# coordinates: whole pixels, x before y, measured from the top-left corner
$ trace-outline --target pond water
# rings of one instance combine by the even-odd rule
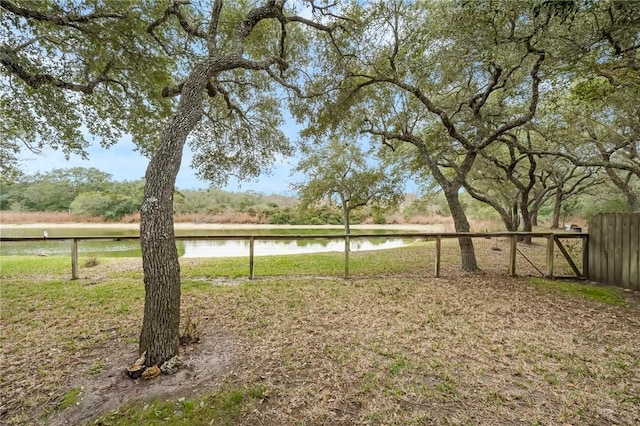
[[[278,240],[272,241],[256,240],[254,244],[254,255],[259,256],[344,251],[344,239],[318,239],[312,240]],[[249,240],[181,240],[176,242],[180,256],[187,258],[214,257],[238,257],[249,256]],[[42,241],[16,242],[3,242],[0,247],[0,255],[32,255],[36,256],[69,255],[71,251],[71,241],[55,241],[42,239]],[[124,241],[78,241],[79,255],[83,257],[91,256],[114,257],[137,257],[141,256],[139,241],[134,240]],[[176,235],[187,236],[210,235],[290,235],[339,234],[343,231],[336,229],[209,229],[191,229],[187,230],[176,230]],[[66,237],[97,236],[114,237],[132,235],[138,235],[138,230],[131,228],[65,228],[58,227],[46,230],[49,237]],[[377,250],[404,246],[409,241],[399,238],[381,237],[379,238],[358,238],[350,240],[351,251]],[[3,237],[28,236],[42,236],[45,228],[2,228],[0,233]],[[382,230],[368,231],[353,231],[354,236],[359,232],[374,233],[389,233],[394,231]]]

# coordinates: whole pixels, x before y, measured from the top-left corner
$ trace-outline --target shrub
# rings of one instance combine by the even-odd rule
[[[84,266],[89,268],[92,267],[98,266],[100,262],[97,256],[92,256],[88,258],[87,258],[84,263]]]

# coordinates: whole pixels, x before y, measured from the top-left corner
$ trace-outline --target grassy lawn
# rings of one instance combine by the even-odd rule
[[[183,261],[183,312],[193,319],[202,342],[182,350],[192,387],[159,388],[174,375],[136,384],[122,374],[135,352],[143,308],[143,286],[139,259],[103,259],[93,268],[81,267],[81,280],[69,281],[68,258],[6,257],[0,259],[0,341],[2,362],[0,424],[56,424],[66,418],[83,423],[110,425],[170,424],[175,425],[417,424],[636,424],[640,422],[640,302],[637,295],[608,287],[525,278],[510,278],[490,270],[477,274],[456,273],[455,257],[443,259],[443,278],[434,279],[430,242],[411,247],[367,253],[351,253],[353,279],[343,280],[342,254],[261,257],[256,260],[257,280],[247,281],[247,259],[189,259]],[[113,405],[89,404],[91,389],[112,380],[113,386],[102,389],[101,400],[113,399],[127,385],[139,394],[127,403]],[[225,368],[213,375],[201,374],[214,351],[223,351]],[[480,256],[496,254],[490,250]]]

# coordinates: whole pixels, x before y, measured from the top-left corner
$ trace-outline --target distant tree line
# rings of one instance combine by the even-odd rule
[[[49,172],[30,175],[23,175],[10,182],[4,181],[0,183],[0,210],[16,210],[49,212],[68,211],[75,214],[91,216],[100,216],[107,220],[118,220],[127,214],[135,213],[140,209],[144,184],[142,180],[118,182],[113,180],[111,175],[94,168],[73,167],[75,168],[55,169]]]
[[[68,212],[81,216],[100,217],[108,221],[119,221],[125,216],[139,213],[143,196],[144,180],[115,181],[110,174],[94,168],[73,167],[30,175],[21,175],[13,180],[0,182],[0,210],[51,212]],[[212,188],[204,189],[177,190],[174,200],[174,215],[201,215],[203,222],[214,220],[217,215],[226,215],[228,221],[234,221],[234,215],[243,214],[255,223],[302,225],[345,225],[345,218],[341,202],[336,202],[330,197],[312,197],[313,203],[302,195],[300,199],[296,197],[273,194],[268,195],[250,190],[242,192],[232,192]],[[601,172],[600,179],[590,186],[579,191],[562,193],[562,203],[558,212],[556,206],[557,190],[551,191],[536,210],[536,224],[553,227],[561,226],[566,220],[577,217],[586,219],[598,212],[627,212],[631,209],[624,193],[616,190],[615,184],[605,179]],[[442,191],[426,188],[423,196],[419,197],[414,194],[405,194],[404,201],[396,200],[391,210],[380,209],[378,205],[366,205],[349,213],[349,221],[355,224],[366,222],[379,224],[403,222],[419,222],[434,216],[452,216]],[[500,223],[501,217],[490,204],[480,202],[464,191],[460,196],[461,203],[471,220],[489,219]]]
[[[55,169],[49,172],[26,175],[19,175],[10,181],[5,180],[0,183],[0,210],[51,212],[68,212],[82,216],[100,217],[108,221],[119,221],[125,216],[139,213],[142,203],[144,187],[144,180],[125,181],[115,181],[110,174],[94,168],[75,167]],[[233,192],[210,188],[203,189],[177,190],[174,199],[174,215],[202,215],[205,221],[218,215],[227,214],[233,222],[233,215],[243,213],[257,223],[288,224],[342,224],[343,216],[339,207],[330,205],[300,206],[297,198],[274,194],[266,195],[255,191]],[[361,214],[352,214],[353,223],[361,223],[369,212],[363,210]]]

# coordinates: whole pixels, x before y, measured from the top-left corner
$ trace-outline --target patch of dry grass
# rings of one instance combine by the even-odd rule
[[[0,405],[5,413],[0,419],[10,424],[40,424],[40,418],[54,411],[64,399],[75,378],[90,374],[91,365],[99,361],[103,362],[113,356],[108,352],[115,345],[127,342],[135,342],[142,304],[143,286],[137,283],[113,280],[94,285],[81,281],[52,280],[45,276],[38,276],[35,280],[3,276],[1,280],[0,341],[3,370],[0,381],[3,392]]]
[[[239,421],[245,425],[347,424],[638,424],[640,415],[640,300],[629,292],[627,306],[610,306],[597,301],[547,291],[525,279],[506,278],[501,263],[485,256],[501,254],[490,244],[477,247],[483,264],[495,266],[478,275],[457,273],[453,256],[455,245],[445,244],[446,267],[440,280],[432,277],[431,242],[409,249],[353,254],[355,279],[346,281],[337,277],[266,277],[253,281],[215,278],[216,263],[196,258],[184,263],[183,310],[195,313],[206,327],[200,331],[204,343],[221,331],[232,337],[239,357],[225,387],[265,389],[265,397]],[[82,387],[82,381],[97,380],[96,364],[107,370],[116,350],[135,346],[142,310],[143,286],[139,275],[140,259],[109,259],[86,271],[87,279],[69,282],[37,265],[54,259],[34,259],[34,274],[24,265],[22,273],[1,276],[0,340],[2,360],[3,422],[14,425],[46,423],[46,415],[66,400],[69,392]],[[370,255],[374,264],[389,263],[389,268],[379,267],[372,276],[364,258]],[[266,257],[258,265],[265,267]]]
[[[104,218],[73,214],[66,212],[43,212],[21,211],[0,211],[0,223],[9,224],[49,223],[55,224],[90,223],[105,223]],[[174,223],[215,224],[264,224],[268,222],[264,215],[258,215],[235,211],[227,211],[216,214],[208,213],[175,214]],[[433,225],[442,225],[445,232],[455,232],[452,218],[438,215],[424,216],[417,216],[406,218],[400,213],[392,213],[386,216],[385,224],[410,224]],[[470,219],[471,227],[473,232],[481,232],[486,230],[495,231],[503,229],[503,225],[499,222],[493,221],[481,221]],[[139,223],[140,219],[140,213],[126,214],[117,222],[122,224]],[[362,222],[369,225],[375,222],[370,217]]]
[[[105,221],[102,217],[96,217],[72,214],[68,212],[42,212],[20,211],[14,211],[0,210],[0,223],[11,224],[40,223],[54,223],[58,224],[75,223],[100,223]]]
[[[177,223],[194,223],[199,224],[204,223],[227,224],[258,224],[267,223],[265,217],[257,215],[252,215],[246,212],[230,211],[225,211],[223,212],[214,214],[212,213],[202,213],[180,214],[174,215],[174,221]]]
[[[632,308],[618,308],[582,300],[558,298],[542,293],[522,280],[462,275],[455,279],[401,278],[323,281],[268,282],[245,286],[241,291],[228,290],[209,294],[217,310],[211,313],[214,324],[234,331],[245,342],[245,368],[238,380],[242,383],[261,383],[274,395],[262,408],[245,420],[244,424],[441,424],[635,424],[640,418],[640,353],[637,304]]]

